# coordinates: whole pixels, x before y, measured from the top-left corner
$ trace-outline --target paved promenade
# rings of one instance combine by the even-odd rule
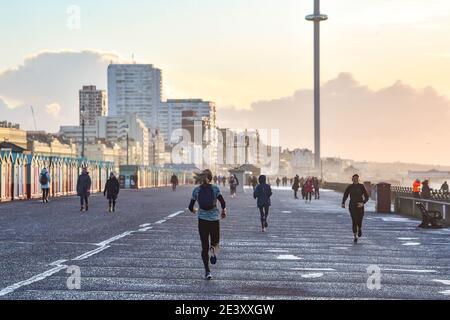
[[[259,217],[250,190],[234,199],[230,199],[228,190],[223,191],[229,207],[229,218],[222,222],[222,252],[217,265],[213,267],[214,281],[204,282],[196,217],[186,212],[192,188],[184,187],[174,194],[169,189],[122,191],[116,214],[107,214],[105,199],[98,195],[91,198],[91,212],[80,214],[78,198],[55,199],[46,205],[35,201],[0,204],[0,299],[281,299],[450,299],[450,230],[416,230],[419,221],[395,215],[376,214],[373,203],[368,206],[363,238],[357,246],[353,244],[350,219],[347,211],[340,208],[341,195],[332,191],[323,191],[321,200],[306,204],[300,200],[294,200],[290,190],[275,190],[268,234],[260,231]],[[371,291],[367,285],[369,266],[378,266],[381,271],[381,289]],[[69,290],[67,284],[72,265],[78,267],[81,272],[81,290]]]

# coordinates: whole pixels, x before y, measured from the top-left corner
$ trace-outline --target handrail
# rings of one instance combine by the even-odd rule
[[[442,202],[434,200],[428,199],[418,198],[410,197],[400,196],[395,197],[398,199],[410,200],[414,200],[418,202],[424,202],[436,204],[450,206],[450,202]]]

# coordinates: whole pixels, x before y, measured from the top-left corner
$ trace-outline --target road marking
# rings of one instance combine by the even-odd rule
[[[381,269],[384,271],[388,271],[403,272],[420,273],[437,273],[437,271],[435,270],[425,270],[403,269]]]
[[[266,250],[266,252],[273,253],[286,253],[290,252],[288,250],[276,249],[269,249],[271,250]]]
[[[282,213],[288,214],[292,213],[292,211],[282,211]]]
[[[111,247],[109,246],[102,246],[102,247],[95,249],[91,251],[85,253],[71,260],[75,261],[79,261],[84,260],[90,257],[107,249]]]
[[[145,224],[139,226],[142,228],[149,227],[151,224],[152,223],[149,223]]]
[[[331,268],[291,268],[291,270],[296,271],[329,271],[331,272],[336,271],[335,269]]]
[[[398,240],[406,241],[419,240],[419,238],[398,238]]]
[[[147,227],[145,228],[139,229],[139,232],[145,232],[150,230],[154,228],[152,227]]]
[[[61,265],[42,273],[32,277],[27,280],[19,282],[8,287],[0,291],[0,296],[4,296],[13,292],[22,287],[27,286],[36,282],[38,282],[47,278],[63,270],[68,268],[68,266],[62,265]]]
[[[445,295],[450,296],[450,290],[448,290],[440,292],[440,294],[441,294]]]
[[[115,241],[125,237],[132,234],[134,232],[130,231],[127,231],[129,232],[125,232],[117,236],[111,238],[102,242],[97,244],[98,246],[102,247]]]
[[[434,280],[432,281],[436,282],[446,285],[450,285],[450,280]]]
[[[324,274],[322,273],[310,273],[312,274],[307,274],[301,275],[302,278],[306,278],[307,279],[312,278],[310,279],[315,278],[319,278],[324,276]]]
[[[303,259],[294,255],[280,255],[276,258],[279,260],[301,260]]]
[[[420,246],[421,244],[422,243],[414,242],[408,242],[401,245],[406,246]]]
[[[177,212],[168,216],[168,220],[169,219],[173,218],[179,215],[184,213],[184,211],[180,211],[178,212]]]
[[[60,260],[53,262],[48,265],[50,266],[60,266],[64,263],[68,261],[69,260]]]
[[[4,296],[9,294],[13,292],[22,287],[44,280],[49,277],[69,267],[69,266],[61,264],[69,260],[59,260],[54,262],[50,263],[50,266],[56,266],[53,268],[40,274],[34,276],[28,279],[14,284],[1,290],[0,291],[0,296]],[[128,231],[121,234],[99,243],[94,245],[99,246],[99,248],[94,249],[79,256],[69,261],[79,261],[87,259],[111,247],[108,244],[128,236],[139,231]],[[146,224],[144,228],[142,224],[140,231],[146,231],[152,229],[151,224]],[[185,211],[180,211],[168,216],[171,218],[175,217]],[[168,220],[160,220],[154,224],[162,224]]]

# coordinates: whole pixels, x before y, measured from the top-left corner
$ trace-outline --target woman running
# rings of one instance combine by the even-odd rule
[[[359,175],[355,174],[352,178],[353,184],[349,185],[346,190],[343,197],[342,204],[342,208],[346,209],[346,201],[350,195],[349,211],[352,219],[354,238],[354,243],[358,243],[358,238],[362,238],[362,227],[364,215],[364,205],[369,201],[369,197],[366,189],[363,184],[359,184]]]
[[[226,204],[218,186],[212,184],[213,176],[211,170],[204,170],[203,172],[195,175],[196,184],[200,184],[200,186],[194,189],[189,209],[193,214],[198,213],[199,225],[199,232],[202,248],[202,252],[201,254],[205,270],[205,280],[212,280],[210,264],[215,265],[217,262],[217,256],[219,252],[220,234],[220,218],[225,219],[227,215],[226,210]],[[220,216],[219,211],[217,207],[217,200],[220,202],[222,211]],[[197,209],[193,207],[197,201],[200,207]]]

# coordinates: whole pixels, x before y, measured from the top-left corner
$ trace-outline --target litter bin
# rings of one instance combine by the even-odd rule
[[[376,201],[376,211],[379,213],[391,213],[391,184],[385,183],[380,183],[376,185],[377,200]]]

